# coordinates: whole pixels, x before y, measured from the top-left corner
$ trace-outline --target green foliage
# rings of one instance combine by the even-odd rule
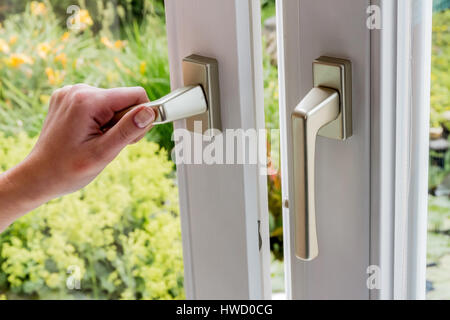
[[[449,237],[438,233],[430,232],[429,231],[427,241],[427,263],[438,263],[440,258],[446,254],[450,254],[450,242]]]
[[[66,15],[67,8],[71,5],[76,5],[89,10],[94,18],[95,24],[100,25],[102,24],[102,14],[105,8],[109,6],[114,8],[115,15],[121,15],[123,25],[137,21],[141,22],[147,14],[155,14],[162,17],[164,16],[164,0],[50,0],[45,3],[50,3],[54,12],[61,16]],[[2,4],[0,7],[0,21],[15,13],[23,12],[30,0],[2,0]]]
[[[433,15],[433,31],[432,64],[431,87],[431,125],[434,126],[444,125],[448,129],[450,129],[450,122],[445,120],[443,117],[444,112],[450,111],[450,36],[450,9]]]
[[[167,152],[172,146],[170,126],[159,126],[147,137],[166,149],[160,149],[155,143],[143,141],[126,149],[92,184],[77,193],[52,201],[20,219],[0,236],[0,298],[39,298],[160,299],[183,298],[183,271],[177,193],[173,175],[173,164],[169,161]],[[151,101],[170,92],[166,39],[163,21],[156,13],[143,16],[141,25],[126,15],[128,11],[124,9],[118,16],[132,21],[123,28],[114,29],[116,21],[111,6],[101,6],[102,1],[85,3],[79,2],[84,9],[97,4],[91,15],[86,11],[82,21],[86,22],[86,28],[80,31],[68,31],[65,25],[65,11],[59,20],[48,2],[28,4],[25,11],[8,17],[0,28],[0,130],[6,134],[0,133],[0,173],[21,161],[32,147],[35,137],[39,133],[47,111],[50,95],[55,89],[64,85],[82,82],[101,87],[132,86],[139,85],[145,88]],[[66,288],[67,271],[74,266],[81,271],[81,290],[70,290]],[[64,6],[65,1],[50,1],[57,6]],[[131,6],[134,1],[122,0],[122,4]]]
[[[448,9],[446,8],[450,8],[450,0],[433,0],[433,10],[436,11],[442,11]]]
[[[282,259],[278,259],[272,256],[271,263],[271,270],[272,288],[272,292],[276,293],[279,292],[285,292],[284,273],[284,264]]]
[[[0,292],[7,292],[8,298],[48,298],[145,299],[164,299],[183,298],[183,270],[181,240],[178,210],[177,190],[174,181],[172,163],[168,161],[166,151],[152,142],[143,141],[123,151],[94,182],[81,191],[50,202],[18,220],[0,236]],[[35,142],[35,138],[30,138],[24,133],[8,137],[0,133],[0,173],[16,164],[26,156]],[[81,270],[81,290],[70,290],[66,288],[67,272],[72,265]]]
[[[430,150],[430,164],[429,168],[428,187],[431,192],[436,189],[450,173],[450,152],[448,151],[443,154],[443,153],[434,152],[433,150]],[[433,164],[438,160],[444,164],[443,167]]]
[[[428,224],[427,255],[427,262],[429,266],[427,270],[427,280],[432,282],[433,288],[427,295],[427,299],[448,299],[450,296],[450,245],[450,202],[448,197],[437,197],[429,196],[429,200],[428,209],[429,209]]]
[[[433,283],[433,290],[427,294],[427,299],[432,300],[450,300],[450,254],[445,256],[440,259],[438,265],[433,267],[428,268],[427,273],[427,279]]]
[[[28,5],[25,12],[8,17],[0,31],[0,130],[10,135],[24,130],[33,136],[38,134],[44,120],[50,95],[57,88],[67,84],[84,83],[99,87],[142,86],[146,89],[150,99],[154,100],[170,92],[167,47],[164,26],[161,19],[154,15],[147,15],[141,26],[136,23],[127,25],[120,33],[126,40],[114,38],[108,24],[99,34],[94,33],[89,26],[82,31],[71,31],[61,25],[60,21],[47,5],[41,14]],[[148,137],[170,151],[173,145],[170,134],[172,129],[170,125],[165,127],[157,126]],[[83,21],[89,22],[90,16],[87,11]]]
[[[446,197],[437,197],[429,196],[428,210],[429,214],[428,221],[428,226],[429,230],[436,233],[440,232],[444,232],[450,229],[450,200]]]
[[[261,0],[261,9],[262,7],[261,14],[261,19],[263,23],[268,18],[275,16],[276,12],[276,7],[275,0]]]
[[[281,183],[281,179],[280,172],[276,174],[268,177],[268,204],[270,216],[269,215],[270,242],[271,250],[275,258],[279,260],[283,260],[283,235],[282,212],[282,204]]]
[[[282,213],[281,175],[280,170],[275,174],[268,177],[268,200],[269,214],[270,240],[271,250],[275,259],[283,261],[283,236]],[[265,114],[266,130],[279,129],[279,118],[278,75],[277,67],[271,63],[271,58],[265,49],[263,55],[264,100],[265,106]],[[275,14],[275,2],[272,0],[267,0],[262,3],[262,17],[263,21]],[[272,148],[278,147],[280,145],[272,145],[270,142],[273,137],[268,136],[268,152]],[[279,158],[271,160],[274,167],[279,168]],[[264,48],[266,44],[267,39],[263,38]],[[276,152],[272,154],[280,154],[278,149]]]
[[[446,11],[435,13],[433,17],[433,35],[432,58],[431,91],[431,127],[439,127],[441,126],[445,128],[444,137],[448,137],[448,132],[450,128],[450,72],[450,9]],[[446,176],[450,175],[450,152],[440,153],[430,151],[429,188],[432,192],[443,180]],[[436,161],[444,164],[443,167],[435,165]]]
[[[432,58],[431,91],[431,117],[430,119],[432,127],[444,127],[446,130],[443,137],[447,137],[450,130],[450,61],[450,10],[444,11],[433,14],[433,35]],[[450,152],[448,151],[444,154],[439,154],[434,152],[430,152],[431,160],[442,160],[440,162],[445,163],[443,167],[434,165],[432,161],[429,172],[429,189],[433,190],[442,182],[444,178],[450,174]]]
[[[271,64],[270,58],[265,51],[263,57],[263,62],[264,92],[265,113],[266,127],[268,129],[279,129],[279,98],[278,94],[279,90],[278,85],[278,71],[277,67]]]

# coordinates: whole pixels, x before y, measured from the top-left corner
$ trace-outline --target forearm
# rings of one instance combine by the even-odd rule
[[[43,184],[37,183],[38,176],[38,172],[28,163],[25,161],[15,167],[1,174],[0,175],[0,232],[4,231],[12,222],[41,205],[50,199],[43,190],[36,190]]]

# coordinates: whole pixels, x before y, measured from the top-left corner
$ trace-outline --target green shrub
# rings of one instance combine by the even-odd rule
[[[50,202],[21,218],[0,235],[0,296],[5,293],[10,298],[47,298],[146,299],[173,299],[184,298],[182,250],[178,210],[177,189],[174,182],[172,162],[168,161],[166,151],[154,143],[145,140],[126,148],[93,183],[81,191]],[[8,137],[0,133],[0,173],[18,163],[27,155],[35,141],[24,133]],[[66,285],[71,268],[78,268],[81,274],[81,290],[69,290]]]
[[[449,72],[450,68],[450,10],[449,10],[433,14],[433,41],[432,64],[431,87],[431,125],[435,127],[441,125],[445,126],[450,131],[450,122],[445,120],[442,116],[444,112],[450,112],[450,76]]]

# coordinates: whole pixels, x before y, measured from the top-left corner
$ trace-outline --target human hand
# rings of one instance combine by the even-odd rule
[[[27,158],[16,167],[8,171],[0,177],[8,182],[9,188],[3,187],[4,192],[0,196],[0,204],[9,192],[8,203],[10,207],[15,194],[19,193],[21,197],[17,204],[21,206],[21,210],[12,211],[28,211],[54,198],[77,190],[85,186],[95,178],[118,154],[124,147],[141,139],[150,129],[155,118],[155,113],[151,108],[143,106],[136,108],[129,112],[116,124],[106,130],[104,128],[117,112],[130,106],[148,102],[148,98],[144,89],[139,87],[127,88],[101,89],[82,84],[77,84],[56,90],[51,97],[49,111],[37,143]]]

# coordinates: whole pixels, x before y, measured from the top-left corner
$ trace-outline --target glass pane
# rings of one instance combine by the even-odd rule
[[[277,46],[276,19],[275,0],[263,0],[261,13],[262,19],[263,41],[264,92],[266,128],[268,132],[268,149],[271,173],[268,176],[268,198],[270,233],[270,244],[272,256],[271,263],[272,290],[274,299],[285,299],[284,276],[283,251],[282,197],[281,188],[281,177],[279,152],[280,142],[279,126],[278,75]]]
[[[175,168],[170,159],[172,126],[156,126],[141,142],[126,148],[94,181],[81,191],[52,201],[21,218],[0,234],[0,299],[73,299],[184,299],[182,250]],[[36,141],[48,110],[50,96],[54,90],[68,84],[84,83],[103,88],[127,86],[143,86],[150,100],[154,100],[170,92],[167,47],[163,0],[110,1],[64,0],[26,1],[22,0],[1,0],[0,12],[0,173],[9,169],[25,158]]]
[[[434,0],[432,63],[431,114],[430,151],[429,184],[429,211],[427,267],[427,299],[450,299],[450,152],[449,147],[450,135],[450,78],[449,74],[450,66],[450,0]]]

